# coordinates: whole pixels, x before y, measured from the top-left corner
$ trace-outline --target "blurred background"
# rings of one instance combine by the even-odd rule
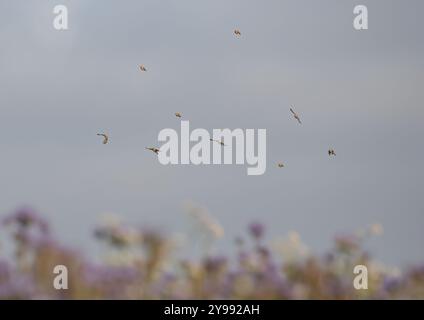
[[[191,240],[189,208],[205,208],[210,218],[222,227],[223,233],[210,250],[225,253],[231,252],[230,246],[252,220],[266,224],[268,239],[296,231],[314,252],[323,252],[329,248],[335,235],[378,223],[384,227],[384,235],[366,243],[367,248],[381,261],[398,266],[423,261],[424,191],[423,109],[424,43],[422,39],[424,3],[418,0],[361,0],[369,9],[369,31],[355,31],[352,25],[356,1],[266,0],[203,1],[187,0],[101,1],[63,0],[69,11],[69,31],[58,31],[53,28],[53,8],[59,1],[0,1],[0,217],[4,218],[23,204],[35,208],[50,223],[55,236],[74,248],[93,256],[101,254],[101,248],[91,241],[94,225],[112,215],[132,226],[154,227],[169,235],[181,235]],[[192,128],[262,128],[267,129],[267,172],[262,176],[247,176],[245,165],[199,166],[190,165],[162,166],[144,147],[157,145],[157,134],[164,128],[180,128],[174,112],[181,112]],[[200,254],[195,241],[186,241],[185,251],[188,256]],[[292,104],[304,123],[300,126],[288,112]],[[107,131],[111,141],[106,145],[95,135]],[[338,155],[330,159],[326,151],[333,147]],[[2,230],[0,237],[7,248],[6,235]],[[148,72],[140,72],[138,64],[144,64]],[[237,28],[242,32],[238,39],[232,32]],[[278,169],[277,162],[283,162],[286,168]]]

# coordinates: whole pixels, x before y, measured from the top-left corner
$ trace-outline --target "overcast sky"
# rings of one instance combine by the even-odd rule
[[[396,264],[423,261],[424,223],[424,89],[423,0],[324,1],[302,0],[216,0],[70,1],[0,0],[0,218],[24,204],[33,206],[51,221],[59,237],[68,244],[84,248],[94,225],[104,213],[113,213],[131,223],[155,225],[170,233],[185,232],[187,221],[182,204],[190,200],[206,208],[223,226],[226,233],[219,246],[224,249],[253,219],[267,224],[270,237],[296,230],[311,248],[320,251],[330,246],[333,236],[378,222],[385,227],[384,237],[370,241],[369,248],[381,260]],[[267,129],[267,172],[262,176],[246,176],[246,166],[163,166],[144,147],[158,144],[156,135],[164,128],[180,128],[174,112],[181,112],[192,128],[260,128]],[[67,5],[69,10],[69,31],[56,31],[53,27],[53,7],[57,4]],[[363,3],[369,8],[369,31],[353,30],[353,7]],[[302,118],[303,124],[299,126],[289,113],[291,103]],[[109,132],[110,143],[103,146],[97,132]],[[333,147],[338,155],[330,159],[326,151]],[[232,33],[236,27],[243,33],[239,40]],[[149,71],[141,74],[137,64],[144,64]],[[281,170],[275,166],[282,161],[287,166]]]

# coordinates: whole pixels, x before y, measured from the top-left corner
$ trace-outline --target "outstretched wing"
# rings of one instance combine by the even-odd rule
[[[101,136],[105,139],[103,139],[103,144],[107,144],[109,139],[107,135],[105,134],[98,134],[96,135]]]

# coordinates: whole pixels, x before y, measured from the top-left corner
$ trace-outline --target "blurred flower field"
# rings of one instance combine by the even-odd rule
[[[363,248],[363,244],[368,238],[382,233],[382,226],[374,225],[354,234],[335,237],[333,248],[321,256],[311,254],[295,232],[268,245],[264,239],[265,227],[259,223],[253,223],[247,227],[245,235],[234,240],[234,256],[206,255],[198,259],[186,259],[176,258],[175,251],[179,249],[173,238],[152,230],[143,230],[117,224],[107,224],[94,229],[92,241],[98,241],[107,246],[108,257],[100,263],[62,245],[52,237],[47,222],[30,209],[22,209],[2,220],[1,233],[6,233],[13,244],[13,255],[7,257],[0,250],[0,299],[420,299],[424,298],[424,265],[406,268],[402,271],[385,266],[373,260]],[[56,265],[64,265],[68,268],[69,286],[68,290],[54,290],[53,285],[53,270]],[[353,286],[353,267],[360,264],[368,267],[368,290],[355,290]],[[212,236],[219,237],[223,232],[219,226],[204,218],[201,213],[196,213],[209,228]]]

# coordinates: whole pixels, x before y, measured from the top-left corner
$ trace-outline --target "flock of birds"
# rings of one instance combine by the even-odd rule
[[[293,109],[293,107],[289,107],[291,108],[289,109],[293,116],[296,121],[300,124],[302,124],[302,122],[299,116]],[[103,141],[101,142],[106,145],[109,141],[109,137],[107,134],[103,133],[99,133],[96,135],[103,137]],[[160,151],[160,149],[156,147],[146,147],[145,149],[150,151],[156,154],[157,155]],[[210,139],[210,141],[217,143],[223,146],[226,146],[223,139],[219,140]],[[330,148],[328,151],[328,155],[331,157],[332,156],[336,156],[335,150]],[[239,37],[242,35],[241,34],[240,30],[236,29],[234,31],[235,36]],[[139,68],[142,72],[146,72],[147,68],[143,65],[142,64],[138,66],[140,67]],[[278,169],[279,168],[283,168],[286,166],[281,162],[277,164]],[[178,118],[182,118],[182,114],[180,112],[176,112],[175,115]]]

